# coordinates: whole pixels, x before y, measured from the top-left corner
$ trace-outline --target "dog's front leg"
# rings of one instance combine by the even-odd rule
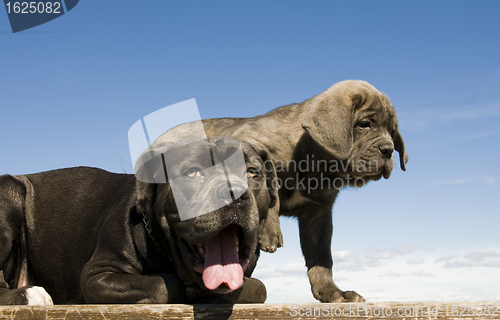
[[[269,209],[267,218],[261,221],[261,228],[259,240],[259,245],[261,250],[272,253],[276,251],[278,248],[283,247],[283,238],[280,226],[279,215],[279,205]]]
[[[148,275],[117,273],[110,271],[106,271],[100,272],[95,270],[85,274],[85,268],[82,277],[82,290],[87,303],[112,304],[133,304],[137,303],[148,304],[186,303],[187,300],[183,283],[176,275],[170,274],[164,274]]]
[[[314,297],[322,302],[330,302],[334,303],[341,302],[363,302],[365,299],[353,291],[343,291],[334,283],[332,271],[333,261],[331,251],[331,243],[333,228],[331,207],[313,204],[309,204],[301,208],[300,212],[298,216],[301,246],[302,250],[308,270],[308,275]]]

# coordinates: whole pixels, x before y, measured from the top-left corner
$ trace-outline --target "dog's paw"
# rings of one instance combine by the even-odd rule
[[[335,290],[331,287],[324,287],[317,292],[313,294],[315,298],[324,303],[333,303],[354,302],[365,302],[365,298],[353,291],[343,291],[345,292]]]
[[[43,287],[34,286],[29,288],[25,291],[24,295],[27,301],[27,305],[53,305],[53,302],[51,296],[47,293]]]
[[[344,291],[342,294],[345,300],[344,302],[365,302],[366,300],[360,295],[354,291]]]
[[[357,293],[353,291],[342,291],[334,282],[332,278],[332,273],[329,269],[321,267],[313,267],[308,271],[308,275],[310,280],[311,285],[311,289],[314,297],[318,300],[323,303],[332,303],[355,302],[365,302],[365,300],[362,296]]]
[[[365,302],[365,299],[360,295],[354,291],[338,291],[337,287],[332,283],[334,285],[327,285],[320,287],[318,291],[313,292],[314,297],[318,300],[323,303],[346,303],[359,302],[357,303]]]
[[[283,236],[281,232],[281,231],[277,232],[272,232],[274,233],[265,232],[262,234],[259,240],[259,245],[261,250],[267,252],[272,253],[276,251],[279,247],[283,247]]]

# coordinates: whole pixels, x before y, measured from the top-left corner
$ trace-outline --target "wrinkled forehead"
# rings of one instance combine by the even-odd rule
[[[181,163],[187,159],[203,159],[202,155],[210,155],[210,146],[208,142],[200,140],[200,141],[185,144],[178,146],[171,146],[165,149],[163,154],[165,158],[165,162],[172,163]]]
[[[157,153],[163,153],[166,161],[179,163],[187,159],[204,159],[207,155],[212,164],[216,164],[229,158],[237,152],[241,148],[239,140],[228,137],[221,138],[214,138],[167,145],[163,146],[159,145],[156,147]]]
[[[377,93],[368,96],[366,100],[355,110],[355,116],[359,119],[367,118],[371,118],[377,121],[381,125],[386,127],[390,130],[396,129],[398,125],[396,113],[394,108],[392,104],[387,96],[381,93]]]
[[[242,145],[244,156],[245,162],[250,165],[251,164],[257,166],[262,166],[263,162],[262,158],[256,150],[248,144],[246,143],[242,143]]]
[[[169,175],[177,176],[183,170],[190,166],[194,168],[201,169],[209,168],[217,165],[222,162],[229,169],[239,170],[245,167],[245,160],[240,141],[238,139],[227,137],[213,137],[209,139],[195,140],[190,139],[174,143],[167,141],[156,141],[139,157],[134,168],[138,180],[151,183],[165,183],[164,168]]]

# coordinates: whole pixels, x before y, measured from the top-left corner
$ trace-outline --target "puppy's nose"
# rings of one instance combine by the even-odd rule
[[[242,200],[246,200],[250,198],[249,194],[246,187],[242,185],[233,185],[232,184],[231,189],[232,194],[236,201],[237,200],[242,199]]]
[[[228,189],[227,185],[224,185],[218,189],[216,193],[217,193],[218,198],[225,200],[227,199],[231,200],[232,198],[232,196],[229,191],[228,193]]]
[[[231,188],[229,188],[229,193],[227,192],[228,188],[225,186],[220,187],[217,191],[217,195],[220,199],[227,200],[237,200],[235,201],[244,200],[248,200],[250,197],[246,187],[242,185],[231,185]]]
[[[382,154],[383,157],[387,159],[391,158],[392,155],[394,151],[394,146],[391,144],[384,144],[379,146],[379,149]]]

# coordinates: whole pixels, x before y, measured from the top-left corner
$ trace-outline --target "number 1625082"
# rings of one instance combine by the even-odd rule
[[[23,14],[38,13],[45,13],[52,14],[50,13],[58,14],[63,13],[59,10],[61,10],[61,2],[51,2],[34,1],[30,2],[8,2],[5,4],[7,9],[7,13]]]

